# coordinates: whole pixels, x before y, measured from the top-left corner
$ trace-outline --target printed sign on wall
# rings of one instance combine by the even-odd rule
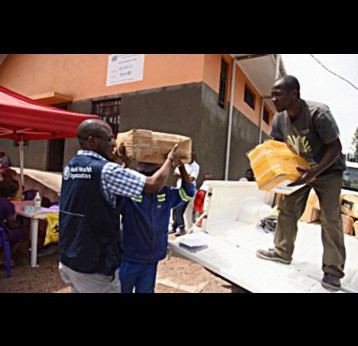
[[[143,79],[144,63],[144,54],[116,54],[108,56],[108,62],[107,79],[106,86],[110,86],[114,85],[144,80]]]

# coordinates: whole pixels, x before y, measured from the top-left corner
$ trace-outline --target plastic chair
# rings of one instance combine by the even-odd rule
[[[0,225],[0,248],[3,247],[4,249],[5,254],[6,270],[7,276],[8,278],[11,277],[11,257],[10,242],[5,239],[5,230],[2,225],[1,227]]]

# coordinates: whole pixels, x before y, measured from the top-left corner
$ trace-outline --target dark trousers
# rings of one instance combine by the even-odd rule
[[[119,269],[119,279],[121,283],[122,293],[141,293],[154,293],[157,272],[157,268],[158,262],[152,263],[139,263],[131,262],[123,260],[121,265]]]
[[[180,205],[173,209],[173,215],[174,223],[172,224],[172,228],[175,229],[179,228],[181,229],[185,229],[184,214],[186,209],[189,202],[187,202],[185,203]]]
[[[274,251],[282,257],[291,261],[298,229],[297,223],[304,211],[310,190],[314,189],[319,199],[321,215],[321,235],[323,247],[322,271],[326,273],[330,273],[340,278],[344,276],[344,268],[346,256],[340,206],[340,197],[342,182],[342,173],[333,173],[321,177],[317,177],[314,181],[289,195],[282,195],[279,200],[278,207],[279,213],[274,240],[275,246]]]

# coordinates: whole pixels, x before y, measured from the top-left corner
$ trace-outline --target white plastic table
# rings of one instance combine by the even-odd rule
[[[58,213],[58,208],[41,208],[41,210],[32,213],[23,211],[26,204],[31,205],[31,203],[18,202],[14,201],[15,209],[17,214],[30,219],[31,220],[30,225],[31,249],[31,267],[33,268],[38,267],[37,262],[37,250],[38,232],[38,228],[39,220],[41,219],[46,220],[46,213],[50,212],[53,213]]]

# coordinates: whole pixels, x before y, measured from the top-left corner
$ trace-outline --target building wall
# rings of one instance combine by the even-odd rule
[[[0,84],[27,97],[54,91],[73,97],[73,101],[119,93],[125,93],[202,81],[203,77],[204,54],[146,54],[144,64],[144,77],[142,81],[116,85],[107,87],[106,83],[108,60],[109,54],[9,54],[1,66],[0,71]]]
[[[214,179],[219,180],[224,178],[225,163],[226,147],[227,127],[228,118],[227,111],[218,106],[218,93],[206,84],[203,84],[201,108],[202,117],[201,126],[198,130],[198,140],[201,144],[197,155],[201,168],[199,183],[206,172],[212,174]]]
[[[203,104],[205,121],[212,122],[214,127],[206,126],[203,131],[211,134],[210,140],[214,143],[207,152],[213,152],[221,157],[215,156],[220,168],[215,168],[213,173],[213,168],[208,166],[203,165],[204,172],[212,173],[218,179],[223,179],[224,175],[226,150],[227,127],[230,104],[230,92],[233,61],[231,55],[211,54],[205,55],[204,70]],[[259,132],[261,112],[261,104],[263,100],[248,78],[237,65],[236,67],[235,78],[233,121],[232,127],[229,172],[229,180],[236,180],[243,176],[245,171],[249,167],[249,163],[246,153],[259,143]],[[225,110],[218,107],[218,95],[219,91],[221,62],[223,58],[228,65],[226,100]],[[244,100],[244,95],[245,85],[248,85],[250,89],[255,95],[255,109],[252,109]],[[262,124],[262,141],[267,138],[270,130],[270,126],[264,122]],[[267,105],[267,108],[272,118],[273,114],[271,109]]]
[[[231,146],[229,164],[229,180],[237,180],[244,176],[245,170],[250,167],[248,159],[246,153],[257,145],[259,144],[259,129],[246,117],[239,111],[235,109],[233,114],[232,129]]]
[[[121,132],[134,128],[143,128],[164,132],[182,134],[193,138],[193,144],[201,170],[199,183],[206,172],[213,174],[216,179],[223,179],[225,166],[227,128],[230,94],[230,84],[232,60],[231,55],[213,54],[201,55],[197,54],[185,55],[145,55],[144,74],[144,81],[117,85],[109,87],[105,86],[106,80],[108,55],[38,55],[8,55],[0,69],[0,84],[28,96],[53,91],[72,96],[74,101],[68,105],[68,110],[88,114],[92,113],[92,101],[121,97]],[[261,97],[240,69],[236,66],[232,139],[230,163],[229,179],[239,179],[249,165],[245,153],[258,143]],[[25,151],[25,167],[41,169],[46,169],[47,141],[31,141]],[[229,64],[227,89],[225,110],[218,106],[221,62],[222,57]],[[65,140],[64,162],[68,161],[79,149],[77,138]],[[13,164],[18,165],[17,148],[12,148],[12,141],[0,139],[0,147],[10,154]],[[255,111],[244,102],[244,90],[246,82],[256,95]],[[267,137],[269,127],[264,124],[263,129],[266,133],[263,138]]]
[[[211,173],[218,179],[223,179],[224,175],[227,123],[227,111],[217,106],[218,94],[204,83],[194,83],[178,86],[154,89],[124,94],[118,94],[96,99],[97,100],[116,97],[121,97],[121,132],[136,128],[150,129],[155,131],[180,134],[191,137],[193,141],[193,147],[196,153],[197,160],[201,167],[201,172],[198,180],[200,184],[203,176],[207,172]],[[66,139],[65,156],[65,161],[69,160],[79,149],[77,139]],[[71,104],[69,108],[73,111],[84,112],[91,107],[92,100],[82,100]],[[173,177],[168,183],[174,184]]]
[[[27,146],[24,146],[24,168],[30,168],[44,170],[46,169],[47,159],[47,155],[48,141],[36,140],[32,140],[34,141],[29,141]],[[9,139],[0,139],[0,146],[1,150],[5,151],[10,157],[12,166],[20,167],[19,148],[16,146],[14,146],[14,141]]]
[[[221,66],[221,60],[224,55],[218,54],[205,54],[204,64],[203,77],[203,82],[205,83],[213,90],[217,93],[219,93],[220,78]],[[230,66],[233,58],[225,56],[224,59]],[[228,75],[228,82],[231,77],[231,72]],[[231,66],[228,67],[229,73],[231,70]]]
[[[218,94],[212,89],[203,83],[203,94],[202,101],[203,117],[202,126],[198,135],[200,142],[205,144],[201,146],[202,161],[198,160],[201,165],[201,177],[206,173],[212,173],[215,179],[224,179],[225,168],[226,148],[228,121],[228,112],[217,106]],[[229,172],[229,180],[237,180],[243,176],[246,169],[249,168],[249,162],[246,153],[259,143],[259,130],[257,126],[251,122],[248,118],[234,107],[231,138],[231,142]],[[265,134],[263,138],[268,137]]]
[[[233,103],[235,108],[239,110],[243,116],[247,117],[250,121],[258,127],[260,126],[261,106],[262,98],[248,78],[236,64],[235,81],[234,101]],[[217,93],[219,93],[220,78],[221,60],[223,59],[228,65],[227,87],[226,96],[226,102],[225,109],[228,111],[230,99],[230,92],[233,60],[231,56],[227,54],[205,54],[204,66],[203,81],[206,84]],[[252,109],[249,105],[244,102],[244,97],[245,83],[249,86],[250,90],[255,94],[255,109]],[[267,135],[271,127],[264,122],[262,129]],[[268,106],[266,107],[273,116],[272,112]]]

